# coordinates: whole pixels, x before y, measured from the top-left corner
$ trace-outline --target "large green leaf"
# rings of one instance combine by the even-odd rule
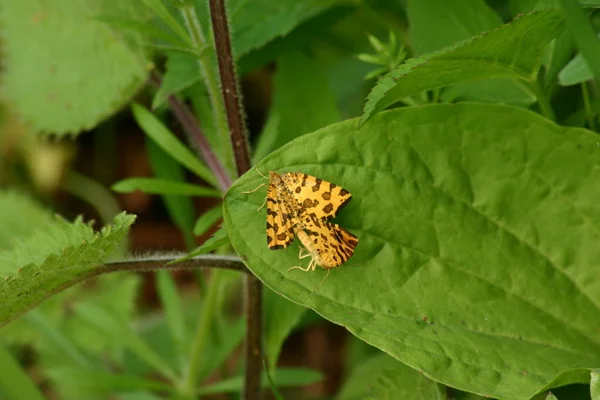
[[[502,78],[519,79],[529,82],[534,80],[541,63],[542,50],[547,43],[556,37],[562,29],[562,18],[557,10],[547,10],[528,14],[502,27],[465,41],[451,47],[415,59],[411,59],[379,80],[368,97],[363,114],[363,122],[375,113],[407,97],[424,91],[480,79],[493,78]]]
[[[91,128],[122,106],[144,82],[146,71],[144,58],[122,36],[94,17],[105,12],[108,7],[101,2],[89,0],[75,0],[66,2],[61,0],[21,0],[3,2],[0,12],[0,24],[3,43],[5,70],[2,77],[4,93],[20,114],[39,131],[61,134],[76,132]],[[110,12],[128,13],[131,5],[110,5]]]
[[[0,291],[0,326],[19,316],[44,299],[60,290],[66,285],[94,273],[96,268],[108,259],[126,234],[135,217],[123,213],[116,216],[113,224],[105,226],[99,233],[94,233],[92,227],[78,219],[73,223],[60,219],[14,245],[13,249],[0,252]]]
[[[424,376],[417,371],[408,367],[397,360],[385,354],[375,355],[358,367],[347,380],[340,393],[336,398],[340,400],[387,399],[426,400],[441,400],[445,399],[440,385]]]
[[[383,113],[357,131],[357,119],[335,124],[298,139],[268,156],[258,167],[262,171],[302,171],[343,186],[355,196],[335,220],[360,238],[354,257],[333,271],[321,286],[325,271],[306,273],[286,270],[297,263],[298,245],[279,251],[268,250],[264,238],[265,211],[255,212],[263,201],[265,190],[244,194],[265,180],[253,170],[239,179],[225,196],[224,219],[232,244],[252,272],[273,290],[343,326],[362,339],[438,381],[460,389],[492,397],[526,399],[545,387],[590,380],[587,369],[600,365],[600,281],[596,280],[600,248],[597,244],[600,239],[600,152],[597,135],[585,130],[560,127],[534,113],[506,106],[460,104],[405,108]]]

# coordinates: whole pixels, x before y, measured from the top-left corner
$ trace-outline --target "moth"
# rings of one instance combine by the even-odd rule
[[[307,174],[295,172],[279,174],[273,171],[269,172],[269,182],[265,203],[267,210],[267,220],[266,231],[268,248],[274,250],[289,247],[296,235],[304,247],[300,249],[299,259],[311,257],[309,265],[305,268],[296,266],[289,269],[300,269],[304,271],[315,270],[318,265],[328,270],[346,262],[353,254],[358,242],[358,238],[347,230],[327,220],[335,217],[338,211],[351,200],[352,196],[348,191],[341,187]]]

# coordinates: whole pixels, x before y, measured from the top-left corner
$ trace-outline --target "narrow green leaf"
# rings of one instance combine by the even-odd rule
[[[145,57],[140,48],[114,32],[106,24],[89,17],[107,11],[103,7],[110,8],[110,12],[128,14],[130,6],[127,2],[111,4],[89,0],[70,1],[54,0],[22,0],[4,2],[0,11],[0,23],[3,41],[3,94],[18,113],[38,131],[62,135],[90,129],[122,107],[144,83],[147,74]]]
[[[347,379],[336,400],[353,400],[370,398],[377,399],[400,399],[423,400],[444,400],[446,397],[437,383],[431,380],[418,371],[411,368],[390,356],[385,354],[379,354],[372,357],[357,367]]]
[[[205,212],[198,218],[194,227],[194,233],[196,236],[200,236],[207,232],[209,228],[217,222],[222,216],[222,205],[219,205]]]
[[[229,243],[229,239],[226,229],[221,228],[217,231],[216,231],[212,237],[208,239],[201,245],[191,252],[186,256],[170,262],[167,265],[178,263],[192,258],[199,255],[205,254],[212,251],[217,249]]]
[[[573,36],[575,42],[590,69],[598,82],[600,82],[600,44],[595,31],[586,14],[580,6],[577,0],[560,0],[561,7],[567,24]]]
[[[111,391],[129,389],[139,390],[143,389],[169,392],[173,392],[173,386],[169,384],[156,380],[145,379],[138,376],[129,375],[122,373],[115,374],[98,369],[90,369],[74,368],[71,366],[53,366],[49,368],[48,374],[54,379],[61,381],[65,384],[74,385],[86,390],[90,393],[101,391]]]
[[[95,269],[108,260],[128,231],[136,217],[123,213],[115,217],[113,224],[105,226],[100,232],[94,233],[91,227],[78,219],[73,224],[60,219],[38,231],[26,239],[16,244],[13,249],[0,252],[0,273],[3,277],[0,281],[0,327],[22,314],[38,303],[54,293],[69,282],[77,281],[87,274],[93,274]]]
[[[180,196],[164,195],[162,197],[170,217],[175,224],[183,233],[189,247],[193,242],[192,230],[193,226],[192,224],[195,214],[194,207],[191,198],[186,196]],[[185,182],[185,176],[183,168],[158,145],[151,139],[147,137],[146,146],[150,163],[154,175],[161,179],[180,182]]]
[[[192,45],[188,34],[184,26],[182,26],[179,22],[169,11],[164,5],[161,0],[142,0],[144,4],[158,16],[173,32],[180,40],[187,44]]]
[[[280,368],[272,376],[275,387],[286,387],[305,386],[323,380],[323,375],[319,372],[302,368]],[[216,383],[207,385],[201,388],[197,392],[198,395],[203,395],[223,393],[234,393],[242,391],[243,383],[243,376],[237,376],[221,380]],[[269,387],[269,381],[264,371],[261,377],[261,387]]]
[[[116,28],[123,31],[133,31],[140,34],[145,37],[159,39],[167,43],[184,47],[185,43],[170,32],[166,30],[164,30],[148,21],[142,21],[135,18],[110,14],[102,15],[93,18],[97,20],[105,23],[112,27]]]
[[[212,173],[186,146],[182,144],[168,128],[153,114],[141,105],[133,104],[132,109],[133,115],[137,122],[147,135],[159,146],[182,165],[212,185],[216,187],[216,181]]]
[[[562,69],[558,75],[560,85],[565,86],[570,86],[578,84],[594,79],[594,76],[592,72],[589,68],[584,58],[581,54],[578,54]]]
[[[130,193],[138,190],[150,194],[154,194],[180,196],[214,197],[221,198],[221,193],[216,190],[189,183],[172,181],[154,178],[127,178],[116,183],[112,186],[112,190],[121,193]]]
[[[0,345],[0,365],[2,365],[2,373],[0,373],[0,393],[4,394],[3,398],[7,400],[44,400],[45,398],[32,380],[13,356],[4,346]]]
[[[90,303],[85,303],[76,305],[76,311],[78,315],[85,319],[97,329],[112,339],[126,348],[162,375],[172,381],[176,381],[177,377],[175,373],[169,365],[139,336],[135,333],[127,322],[116,317],[102,308]]]
[[[600,400],[600,374],[599,370],[592,370],[591,373],[590,386],[590,390],[591,400]]]
[[[208,377],[231,356],[232,352],[242,343],[246,332],[246,322],[245,318],[240,318],[231,322],[227,321],[215,315],[215,320],[212,321],[208,343],[205,349],[198,375],[198,381],[202,381]],[[228,284],[230,278],[226,276],[221,282],[220,290],[223,291]],[[216,306],[217,313],[222,313],[223,309],[221,304]],[[228,274],[230,271],[219,271],[220,274]]]
[[[200,81],[201,77],[198,61],[196,57],[190,55],[178,53],[169,53],[166,64],[166,71],[163,77],[163,81],[152,102],[152,108],[155,109],[162,105],[167,100],[168,96],[177,94],[181,91],[192,86]]]
[[[39,310],[34,309],[23,317],[32,327],[38,331],[45,342],[45,346],[51,346],[58,350],[65,358],[78,367],[90,367],[92,364],[85,354],[77,347],[75,343],[68,338],[55,324],[52,324],[47,315]]]
[[[263,290],[263,301],[264,307],[263,311],[265,352],[267,356],[269,372],[272,374],[275,372],[279,355],[284,342],[291,332],[297,325],[306,311],[306,308],[290,301],[265,287]]]
[[[141,276],[137,274],[108,274],[95,279],[93,289],[88,287],[78,287],[72,298],[65,300],[70,304],[90,304],[96,307],[100,307],[114,318],[121,321],[133,321],[137,315],[137,302],[139,295],[141,283]],[[64,319],[55,325],[55,329],[59,330],[75,345],[86,353],[98,357],[104,357],[108,354],[118,354],[123,350],[123,346],[108,335],[100,331],[84,317],[72,312],[73,307],[69,307],[68,312]],[[44,364],[48,365],[62,362],[64,351],[56,346],[48,347],[48,351],[57,359],[45,359]],[[39,342],[48,343],[46,337],[42,336]],[[23,318],[28,321],[30,313]],[[31,312],[39,311],[37,308]]]
[[[270,251],[264,243],[265,211],[256,212],[266,192],[246,193],[264,180],[253,171],[239,178],[224,197],[223,217],[233,247],[251,271],[266,285],[292,301],[309,308],[439,383],[493,398],[528,399],[540,391],[589,379],[589,370],[600,358],[600,337],[597,330],[600,319],[600,286],[595,279],[600,237],[600,151],[597,134],[586,130],[558,126],[534,113],[507,105],[456,104],[401,108],[382,113],[357,131],[358,119],[332,125],[302,137],[269,155],[257,166],[261,171],[300,171],[340,185],[353,194],[353,200],[335,217],[335,222],[360,238],[354,256],[345,264],[332,270],[327,280],[321,284],[327,272],[321,269],[310,273],[286,270],[297,263],[297,242],[279,251]],[[478,357],[474,366],[474,354],[502,355]]]
[[[549,392],[545,398],[545,400],[558,400],[558,398],[551,392]]]
[[[456,45],[415,59],[411,59],[378,81],[368,97],[361,121],[361,125],[374,114],[399,101],[406,97],[429,90],[480,79],[491,78],[502,78],[519,79],[529,82],[533,81],[541,64],[543,46],[556,37],[562,29],[562,18],[558,10],[546,10],[525,15],[502,27],[477,37],[467,40]]]
[[[165,317],[173,343],[177,350],[180,359],[184,361],[187,357],[187,339],[185,322],[183,312],[183,305],[180,298],[177,287],[173,278],[169,271],[163,270],[157,272],[157,290],[163,306]]]

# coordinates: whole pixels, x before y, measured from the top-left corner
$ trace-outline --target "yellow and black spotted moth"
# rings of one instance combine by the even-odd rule
[[[302,248],[300,258],[313,257],[307,268],[294,267],[305,271],[314,270],[319,266],[328,269],[336,267],[347,261],[353,254],[354,250],[358,243],[358,238],[354,235],[338,225],[327,221],[335,216],[340,208],[351,200],[352,195],[346,190],[334,184],[303,173],[286,173],[280,174],[270,171],[269,182],[266,200],[267,216],[267,244],[270,249],[274,250],[288,247],[296,235],[308,253],[302,256]]]

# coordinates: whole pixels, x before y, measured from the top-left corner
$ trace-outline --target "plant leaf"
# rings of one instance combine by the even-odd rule
[[[151,167],[154,175],[161,179],[180,182],[185,182],[185,176],[183,168],[157,144],[151,138],[146,138],[146,147]],[[192,228],[192,223],[195,213],[191,197],[181,196],[163,195],[162,199],[165,205],[170,218],[183,233],[187,243],[193,243]]]
[[[323,380],[323,375],[319,372],[302,368],[282,368],[277,370],[275,374],[271,377],[276,387],[285,387],[304,386]],[[197,391],[197,394],[202,395],[225,393],[234,393],[242,391],[243,383],[243,376],[234,376],[236,377],[227,378],[215,383],[204,386]],[[263,370],[261,378],[261,387],[269,387],[269,381]]]
[[[105,226],[100,232],[94,233],[91,227],[78,219],[73,224],[60,219],[17,244],[13,249],[0,252],[0,273],[4,276],[0,281],[0,327],[22,314],[70,282],[80,280],[86,275],[93,274],[98,267],[109,258],[120,242],[124,238],[135,219],[133,215],[121,213],[114,220],[113,224]]]
[[[587,65],[586,62],[581,54],[578,54],[562,69],[558,75],[560,85],[565,86],[569,86],[574,85],[594,79],[593,74]]]
[[[176,349],[180,359],[183,360],[187,357],[187,346],[185,346],[187,339],[185,321],[183,313],[183,306],[179,295],[177,286],[170,272],[166,270],[158,271],[156,284],[158,293],[160,297],[164,310],[165,319],[171,335],[171,341]]]
[[[410,95],[463,82],[489,78],[508,78],[532,81],[535,77],[540,66],[543,47],[562,30],[563,21],[558,10],[548,10],[535,12],[521,17],[502,27],[444,49],[407,62],[380,79],[369,95],[363,113],[361,124],[378,112]]]
[[[180,196],[188,196],[213,197],[220,198],[221,194],[219,191],[193,184],[183,182],[179,182],[155,178],[127,178],[116,183],[112,186],[112,190],[121,193],[131,193],[138,190],[150,194],[154,194]]]
[[[586,62],[587,65],[592,72],[597,82],[600,82],[600,44],[598,40],[595,28],[590,21],[588,15],[580,6],[576,0],[559,0],[566,23],[572,35],[573,39]]]
[[[599,360],[600,283],[595,279],[600,235],[600,185],[600,152],[597,135],[587,130],[560,127],[534,113],[507,106],[456,104],[396,109],[382,114],[357,131],[357,119],[335,124],[295,140],[267,157],[257,167],[263,171],[300,171],[340,185],[353,194],[353,199],[334,220],[360,238],[354,257],[331,272],[329,279],[319,286],[326,272],[296,273],[286,270],[297,263],[297,243],[284,250],[270,251],[264,243],[265,212],[255,212],[265,192],[243,194],[265,180],[252,170],[236,181],[225,197],[223,216],[232,244],[249,269],[269,287],[293,301],[311,309],[434,380],[467,391],[491,397],[527,399],[543,389],[589,380],[589,369]]]
[[[269,373],[274,374],[276,370],[279,355],[285,340],[300,321],[307,308],[294,303],[272,291],[268,288],[264,288],[263,293],[263,302],[264,306],[263,310],[265,353],[266,351]]]
[[[198,62],[198,58],[188,54],[176,53],[169,53],[166,64],[166,71],[163,77],[162,83],[155,95],[152,104],[152,108],[155,109],[162,105],[167,100],[168,96],[175,94],[196,84],[201,80],[200,72]]]
[[[497,28],[502,25],[502,19],[482,0],[456,0],[452,4],[439,0],[424,0],[415,2],[408,2],[407,7],[407,17],[410,22],[410,36],[412,46],[417,54],[424,54],[435,51],[471,37]]]
[[[501,26],[503,20],[482,0],[458,0],[450,4],[440,0],[424,0],[408,3],[407,8],[408,19],[410,23],[410,34],[411,42],[417,54],[423,54],[435,51]],[[527,105],[534,103],[536,99],[520,82],[509,79],[486,79],[481,81],[467,82],[448,88],[451,94],[443,92],[442,99],[454,99],[495,102],[501,102],[506,104]]]
[[[270,0],[256,0],[251,2],[240,0],[236,0],[230,5],[231,9],[232,39],[237,58],[253,50],[258,49],[274,39],[288,34],[298,25],[312,18],[337,5],[348,4],[355,4],[357,1],[347,0],[297,0],[291,3],[274,2]]]
[[[386,354],[379,354],[372,357],[358,367],[347,379],[336,400],[355,400],[368,398],[381,399],[441,400],[446,398],[443,394],[439,385],[422,374]]]
[[[315,61],[299,52],[289,52],[278,60],[278,67],[275,79],[275,94],[273,104],[270,112],[278,122],[275,130],[272,123],[267,123],[266,128],[261,134],[257,147],[261,152],[254,156],[258,159],[293,139],[321,127],[340,120],[335,98],[329,87],[328,81],[324,78],[318,65]],[[273,144],[267,147],[264,143]],[[297,107],[300,103],[303,107]]]
[[[600,372],[597,370],[593,370],[591,373],[590,385],[590,389],[591,399],[594,400],[600,400]]]
[[[162,2],[162,0],[142,0],[145,5],[166,24],[177,37],[182,41],[187,44],[192,45],[188,34],[185,28],[170,12],[165,6]]]
[[[222,218],[222,205],[218,205],[205,212],[198,218],[194,227],[194,235],[198,236],[202,235],[208,231],[218,220]]]
[[[53,220],[51,212],[23,193],[11,190],[0,190],[0,251],[10,249],[15,241],[32,233],[37,228],[50,224]]]
[[[0,392],[3,398],[9,400],[44,400],[45,398],[41,393],[35,384],[21,365],[3,345],[0,345],[0,365],[2,365],[2,372],[0,375]]]
[[[175,260],[168,263],[167,265],[178,263],[206,253],[210,252],[219,248],[229,243],[230,239],[229,238],[226,230],[220,227],[214,234],[201,245],[191,252],[186,256]]]
[[[135,48],[103,23],[90,17],[103,13],[101,2],[90,0],[78,0],[66,2],[59,0],[24,0],[4,2],[0,11],[5,67],[2,78],[4,93],[20,115],[38,131],[60,135],[79,132],[93,127],[125,104],[144,83],[146,73],[145,60],[139,47]],[[110,6],[126,13],[130,5],[120,4]]]
[[[153,114],[141,105],[133,104],[132,109],[133,115],[137,122],[146,134],[160,147],[174,159],[182,165],[210,184],[216,187],[216,180],[211,172],[185,145],[181,143],[171,131]]]

